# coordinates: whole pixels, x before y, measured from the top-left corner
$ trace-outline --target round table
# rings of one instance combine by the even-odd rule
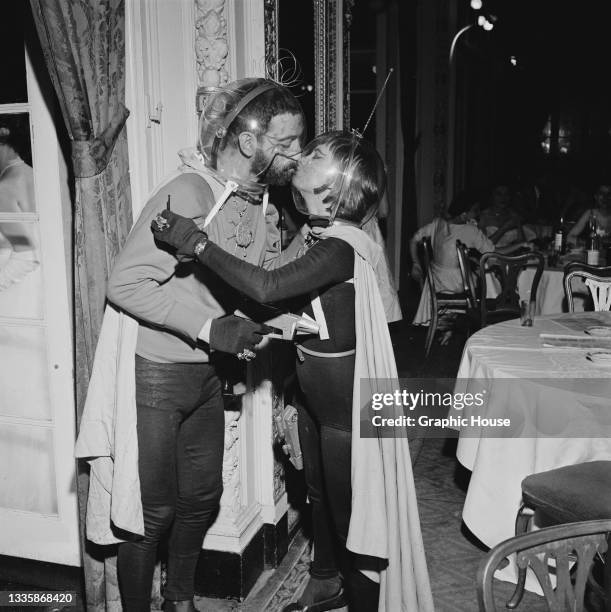
[[[611,406],[611,369],[595,367],[587,358],[588,348],[544,348],[539,333],[586,335],[579,329],[592,324],[611,325],[611,313],[586,312],[536,317],[533,327],[520,327],[518,319],[487,327],[473,335],[465,346],[457,377],[455,392],[468,392],[474,385],[487,387],[488,399],[482,415],[498,417],[507,414],[521,414],[528,419],[547,418],[556,411],[559,419],[573,414],[577,417],[573,424],[562,423],[561,437],[539,434],[526,437],[507,438],[489,437],[485,432],[461,431],[457,448],[457,458],[472,474],[463,510],[463,521],[481,541],[491,547],[514,535],[514,521],[521,502],[521,480],[530,474],[581,462],[603,459],[611,461],[611,439],[598,437],[572,437],[580,426],[579,415],[588,413],[593,406],[606,413]],[[553,423],[548,420],[541,430]],[[572,390],[563,390],[565,384]]]

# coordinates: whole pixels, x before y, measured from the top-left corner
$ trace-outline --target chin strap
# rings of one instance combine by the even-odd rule
[[[227,179],[224,190],[204,220],[203,229],[205,229],[213,219],[231,195],[237,191],[239,187],[238,183]],[[263,216],[265,217],[269,202],[269,191],[266,186],[262,199],[262,206]]]
[[[205,164],[204,159],[200,152],[192,148],[188,148],[179,151],[179,156],[184,166],[199,173],[203,173],[218,183],[224,186],[224,190],[210,211],[205,218],[203,228],[207,227],[230,196],[235,193],[244,199],[258,204],[258,199],[262,197],[262,208],[264,216],[269,202],[269,189],[267,185],[252,185],[257,191],[249,192],[246,186],[238,184],[236,181],[225,178]]]
[[[308,225],[310,226],[312,233],[316,234],[320,234],[323,230],[329,227],[330,221],[328,217],[316,216],[308,216]]]
[[[216,215],[230,196],[238,189],[238,185],[235,181],[227,180],[224,190],[212,208],[209,212],[204,221],[203,229],[205,229]]]

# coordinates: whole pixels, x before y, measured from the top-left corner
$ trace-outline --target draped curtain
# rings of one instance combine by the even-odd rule
[[[47,65],[71,141],[73,170],[75,179],[75,198],[73,215],[74,241],[74,326],[77,424],[80,420],[104,309],[107,276],[116,255],[123,244],[132,224],[126,131],[123,126],[129,113],[124,105],[125,89],[125,24],[123,0],[30,0],[35,23]],[[77,483],[81,524],[81,537],[86,587],[87,607],[89,611],[121,610],[116,579],[115,553],[86,541],[84,534],[84,517],[88,486],[88,473],[84,464],[79,466]]]

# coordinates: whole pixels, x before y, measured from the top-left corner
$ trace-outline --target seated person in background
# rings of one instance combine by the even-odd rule
[[[581,217],[585,210],[590,207],[590,201],[592,197],[590,193],[575,183],[572,183],[569,188],[564,199],[562,209],[560,216],[564,223],[576,222]]]
[[[521,225],[522,221],[520,217],[512,208],[513,199],[511,189],[507,183],[499,182],[493,188],[490,194],[490,204],[483,209],[479,221],[479,227],[494,244],[502,247],[525,241]]]
[[[594,200],[593,207],[585,210],[577,222],[567,235],[567,242],[574,244],[587,226],[591,216],[596,220],[598,233],[603,236],[608,236],[611,232],[611,182],[600,183],[594,193],[593,200]]]
[[[32,213],[36,211],[34,191],[33,169],[20,155],[26,156],[29,145],[28,129],[24,119],[18,115],[7,115],[0,120],[0,213],[16,214],[21,213]],[[36,243],[31,224],[15,222],[0,223],[0,291],[5,289],[22,280],[39,265],[36,249]]]
[[[528,243],[522,242],[505,247],[497,248],[491,239],[487,238],[479,228],[470,222],[473,218],[471,202],[457,197],[450,205],[446,217],[438,217],[417,231],[410,243],[410,251],[413,263],[412,276],[415,280],[423,280],[423,273],[417,255],[417,244],[426,236],[430,237],[433,251],[433,258],[431,268],[437,292],[461,293],[464,289],[456,248],[456,241],[459,240],[469,248],[475,249],[482,253],[493,251],[508,254],[521,248],[529,248]],[[430,300],[429,291],[425,281],[418,309],[413,321],[414,325],[428,325],[430,318]],[[447,333],[442,342],[450,338]]]

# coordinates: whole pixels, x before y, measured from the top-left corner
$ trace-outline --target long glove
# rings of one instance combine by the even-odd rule
[[[252,351],[256,345],[262,341],[264,335],[273,332],[271,327],[240,317],[233,315],[228,315],[217,319],[213,319],[211,324],[209,345],[212,349],[236,355],[243,354],[245,350]]]
[[[151,229],[154,235],[155,240],[161,242],[168,244],[176,249],[175,255],[180,262],[192,260],[196,258],[194,251],[196,243],[202,239],[207,239],[207,234],[199,229],[193,219],[179,215],[169,210],[162,210],[151,223]]]

